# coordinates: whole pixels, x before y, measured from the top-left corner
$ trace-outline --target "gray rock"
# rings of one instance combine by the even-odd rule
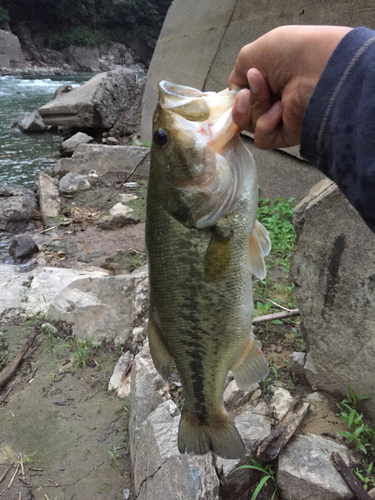
[[[69,84],[65,84],[60,86],[55,90],[53,97],[53,99],[57,98],[60,94],[67,93],[73,90],[72,86]]]
[[[227,386],[224,392],[223,397],[224,403],[227,410],[230,410],[242,405],[243,405],[249,401],[253,393],[259,388],[259,384],[254,384],[244,390],[239,389],[237,384],[235,380],[232,380]]]
[[[10,70],[17,68],[23,68],[27,65],[24,57],[18,37],[7,31],[0,30],[0,69],[6,68]]]
[[[71,157],[75,150],[80,144],[84,144],[92,142],[95,139],[89,135],[82,132],[78,132],[68,139],[62,142],[60,148],[60,152],[63,157]]]
[[[59,191],[63,193],[70,193],[82,190],[88,190],[91,186],[88,180],[86,175],[81,175],[73,172],[67,174],[60,179],[59,184]]]
[[[368,375],[373,372],[373,354],[375,350],[375,239],[374,235],[334,184],[328,180],[317,185],[296,208],[295,215],[300,234],[297,247],[292,257],[290,273],[298,306],[302,315],[301,330],[309,348],[305,369],[308,380],[314,387],[330,393],[345,396],[349,385],[354,389],[357,394],[375,395],[375,378]],[[375,398],[362,403],[371,417],[375,417]]]
[[[108,389],[111,391],[116,390],[118,397],[130,397],[131,374],[131,370],[134,358],[134,356],[131,351],[127,351],[126,353],[121,356],[115,366],[114,370],[110,379]]]
[[[150,162],[150,149],[133,146],[113,146],[94,144],[82,144],[77,147],[71,159],[65,158],[59,160],[56,165],[55,171],[60,177],[69,172],[73,172],[88,175],[94,168],[96,175],[100,177],[109,172],[123,172],[125,177],[133,171],[132,179],[143,178],[148,177]]]
[[[294,374],[299,378],[301,379],[305,378],[305,374],[304,367],[306,359],[306,353],[304,352],[294,352],[289,356],[288,369],[289,373]]]
[[[13,240],[9,248],[9,253],[15,261],[20,261],[26,259],[35,253],[39,253],[39,249],[35,242],[30,237],[26,235],[22,235]]]
[[[292,395],[291,395],[289,391],[281,387],[272,387],[272,391],[273,395],[271,401],[274,408],[275,414],[280,421],[285,415],[289,409],[294,399]]]
[[[11,320],[18,317],[26,318],[40,312],[46,313],[50,304],[53,300],[67,285],[80,278],[106,276],[106,272],[102,270],[84,271],[75,269],[55,268],[44,267],[34,269],[33,271],[25,272],[21,270],[16,266],[11,266],[4,264],[0,264],[0,317],[2,321]]]
[[[0,230],[5,230],[8,224],[15,222],[26,221],[33,218],[34,212],[37,207],[36,195],[29,189],[24,187],[0,182]]]
[[[57,179],[51,177],[44,172],[40,172],[38,178],[39,200],[39,205],[42,217],[44,227],[46,228],[54,224],[53,222],[53,218],[58,216],[60,212],[60,207],[61,201],[60,197],[57,183],[58,183]]]
[[[137,217],[132,214],[125,214],[127,215],[120,214],[115,215],[111,215],[103,217],[95,222],[95,225],[100,228],[106,230],[110,230],[123,227],[127,225],[140,223],[138,222],[142,221]]]
[[[119,43],[110,43],[95,47],[91,47],[87,45],[83,46],[69,46],[64,52],[69,65],[77,71],[90,72],[107,71],[115,69],[120,65],[123,66],[133,66],[135,57],[130,49]]]
[[[133,209],[125,205],[124,205],[120,202],[116,204],[109,210],[110,215],[126,215],[131,212],[133,211]]]
[[[27,133],[36,132],[45,132],[47,129],[47,125],[44,123],[42,118],[38,111],[34,111],[32,112],[27,112],[23,113],[17,117],[16,121],[13,123],[12,127],[16,127],[23,132]]]
[[[74,325],[73,330],[75,337],[82,339],[92,339],[96,344],[105,340],[123,344],[127,339],[139,318],[145,311],[148,299],[147,272],[146,268],[141,268],[128,275],[113,276],[78,280],[62,290],[49,307],[49,313],[52,320],[63,320]]]
[[[128,100],[127,89],[136,79],[136,75],[134,71],[124,68],[120,68],[113,71],[96,75],[86,83],[68,93],[61,94],[55,99],[40,108],[39,112],[43,118],[44,122],[48,125],[82,128],[100,128],[109,129],[115,124],[117,117],[121,111],[125,110]]]
[[[277,482],[284,500],[348,500],[352,498],[352,494],[333,465],[330,461],[330,456],[333,451],[338,452],[349,466],[350,460],[349,451],[346,447],[312,434],[294,436],[291,440],[281,451],[279,457],[279,465],[277,475]]]
[[[133,465],[133,475],[135,494],[138,500],[146,500],[151,499],[155,500],[176,499],[202,500],[214,500],[218,499],[219,481],[210,455],[200,456],[181,455],[177,448],[177,437],[179,421],[179,410],[173,401],[167,401],[162,404],[147,418],[142,427],[136,446],[135,461]]]

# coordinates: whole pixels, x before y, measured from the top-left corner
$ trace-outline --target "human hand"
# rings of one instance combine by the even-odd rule
[[[238,55],[235,66],[229,77],[228,83],[229,89],[240,88],[233,109],[233,120],[241,129],[254,133],[254,142],[260,149],[272,149],[293,146],[300,143],[302,123],[305,111],[314,89],[329,59],[339,42],[352,28],[331,26],[282,26],[267,33],[255,41],[243,47]]]

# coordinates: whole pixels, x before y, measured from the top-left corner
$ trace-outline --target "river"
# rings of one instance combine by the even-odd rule
[[[55,164],[59,157],[59,147],[61,140],[57,134],[46,133],[38,134],[25,134],[11,128],[18,115],[23,112],[35,110],[51,100],[56,89],[63,84],[71,84],[74,89],[89,79],[93,75],[58,76],[48,76],[32,79],[28,77],[23,78],[10,76],[0,77],[0,182],[19,184],[29,187],[34,186],[38,171],[52,172]]]

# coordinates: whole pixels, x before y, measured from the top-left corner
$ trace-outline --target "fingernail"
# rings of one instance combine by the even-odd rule
[[[268,110],[268,114],[272,116],[274,116],[278,114],[282,111],[282,105],[281,101],[276,101],[272,107]]]

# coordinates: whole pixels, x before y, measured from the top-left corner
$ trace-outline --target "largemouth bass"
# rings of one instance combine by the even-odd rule
[[[263,257],[269,253],[271,245],[267,232],[256,220],[258,197],[257,175],[253,157],[243,144],[231,116],[231,112],[236,92],[227,90],[219,93],[199,91],[195,89],[162,81],[159,85],[159,101],[153,118],[153,138],[147,204],[146,239],[149,267],[150,291],[149,340],[151,353],[156,369],[166,380],[174,361],[180,376],[185,398],[182,411],[178,437],[178,451],[205,454],[211,450],[222,457],[239,459],[244,453],[243,442],[232,420],[224,408],[223,395],[228,372],[232,372],[239,387],[243,388],[264,378],[268,372],[267,363],[252,333],[252,274],[263,279],[266,274]]]

